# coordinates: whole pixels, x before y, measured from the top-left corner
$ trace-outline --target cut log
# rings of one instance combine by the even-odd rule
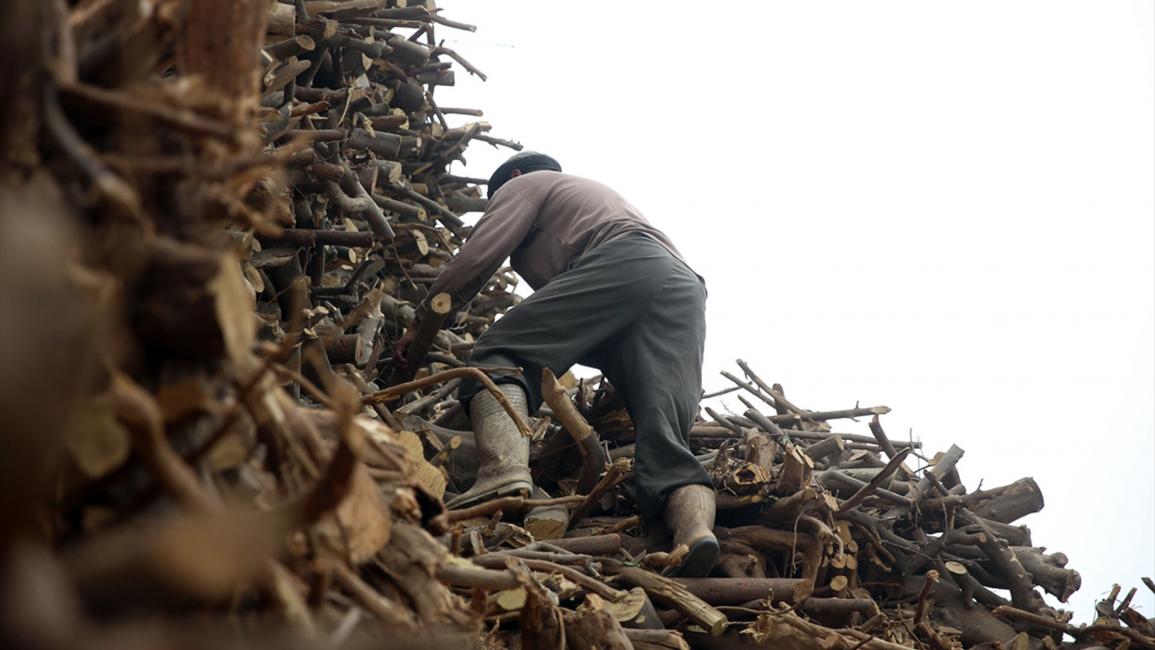
[[[626,583],[643,588],[649,596],[660,603],[675,609],[691,620],[705,629],[712,635],[717,636],[723,632],[728,621],[727,617],[704,601],[692,594],[676,582],[638,568],[624,568],[620,575]]]
[[[675,581],[693,595],[712,605],[739,605],[748,601],[762,599],[769,599],[773,602],[784,602],[790,604],[800,603],[812,593],[814,585],[811,581],[804,579],[771,578],[674,578]]]

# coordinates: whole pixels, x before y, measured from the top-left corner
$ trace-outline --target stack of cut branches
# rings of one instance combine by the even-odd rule
[[[436,31],[474,28],[445,18],[433,4],[392,0],[37,0],[0,8],[2,167],[0,238],[0,500],[0,639],[6,647],[295,647],[686,648],[1155,647],[1155,630],[1118,589],[1099,605],[1094,625],[1077,626],[1043,600],[1038,588],[1064,601],[1080,584],[1061,553],[1046,553],[1016,520],[1043,507],[1039,487],[1029,478],[996,489],[966,490],[956,468],[962,449],[927,456],[916,442],[891,441],[878,422],[887,407],[802,410],[740,360],[741,375],[725,374],[745,407],[740,415],[705,409],[689,440],[718,487],[720,559],[710,578],[677,578],[683,555],[657,523],[639,521],[631,494],[634,429],[611,384],[600,379],[541,376],[547,406],[519,426],[533,441],[531,466],[538,492],[448,512],[444,498],[469,488],[477,471],[475,444],[453,389],[470,375],[500,395],[487,376],[466,366],[472,341],[517,300],[513,273],[500,270],[469,306],[432,296],[406,371],[392,367],[390,350],[434,277],[469,235],[460,215],[485,209],[478,180],[449,173],[473,141],[516,149],[519,145],[492,136],[477,110],[437,106],[434,90],[478,69],[437,39]],[[871,417],[867,432],[835,433],[830,422]]]

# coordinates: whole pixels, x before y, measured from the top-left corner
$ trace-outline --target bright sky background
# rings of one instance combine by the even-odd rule
[[[967,488],[992,487],[1033,475],[1043,490],[1048,507],[1026,519],[1036,544],[1067,553],[1085,585],[1070,602],[1079,622],[1090,621],[1093,602],[1116,582],[1141,588],[1136,601],[1146,616],[1155,616],[1155,599],[1138,578],[1155,574],[1155,7],[1151,0],[906,2],[825,1],[700,3],[441,0],[447,17],[480,25],[475,35],[439,27],[438,36],[490,76],[484,84],[457,71],[458,87],[437,91],[441,105],[483,108],[495,134],[558,157],[566,171],[600,180],[619,190],[674,240],[709,285],[706,390],[728,385],[717,373],[741,357],[803,407],[818,410],[884,404],[894,409],[882,422],[892,438],[912,433],[932,453],[956,443],[968,452],[958,466]],[[510,152],[474,144],[464,173],[485,178]],[[865,421],[838,425],[835,430],[868,434]]]

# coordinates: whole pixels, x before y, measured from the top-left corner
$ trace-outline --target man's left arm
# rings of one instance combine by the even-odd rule
[[[530,231],[536,219],[541,202],[539,198],[521,193],[516,186],[507,185],[490,201],[485,214],[478,222],[465,243],[454,257],[443,267],[418,307],[416,316],[409,330],[395,348],[394,362],[404,361],[405,351],[422,319],[427,316],[428,300],[440,293],[448,293],[453,299],[454,309],[459,308],[473,299],[490,278],[521,243]]]

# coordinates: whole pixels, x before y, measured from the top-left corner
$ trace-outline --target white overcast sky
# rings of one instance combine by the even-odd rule
[[[1069,605],[1087,622],[1093,602],[1116,582],[1141,588],[1136,601],[1147,616],[1155,616],[1155,600],[1138,578],[1155,574],[1155,138],[1155,3],[1150,0],[1020,1],[570,2],[535,0],[441,1],[446,16],[480,26],[474,34],[438,27],[438,36],[490,76],[484,84],[457,70],[458,86],[437,92],[440,104],[481,108],[496,134],[557,157],[566,171],[600,180],[619,190],[672,238],[709,284],[706,390],[727,386],[717,373],[742,357],[801,406],[817,410],[881,404],[893,407],[883,424],[894,438],[912,433],[932,453],[956,443],[968,452],[958,467],[968,488],[991,487],[1032,475],[1043,489],[1048,506],[1027,519],[1036,544],[1066,553],[1085,581]],[[485,178],[510,152],[475,143],[461,172]],[[865,422],[846,422],[835,430],[867,434]]]

